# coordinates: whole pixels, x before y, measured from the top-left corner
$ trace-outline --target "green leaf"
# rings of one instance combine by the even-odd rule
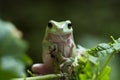
[[[88,53],[94,56],[98,57],[105,56],[114,52],[117,53],[120,51],[120,38],[116,40],[109,43],[103,43],[99,44],[94,48],[88,50]]]
[[[0,63],[1,63],[1,69],[7,72],[11,72],[17,76],[24,76],[25,75],[24,70],[24,63],[19,59],[17,59],[11,56],[2,56]]]
[[[9,55],[18,56],[22,54],[20,53],[24,53],[25,49],[26,51],[27,46],[26,42],[22,40],[19,38],[20,36],[18,31],[13,24],[9,23],[10,22],[5,22],[0,20],[0,56],[5,55]]]
[[[30,57],[29,57],[25,54],[23,54],[20,59],[22,60],[20,61],[27,63],[28,64],[32,64],[32,61]]]
[[[110,80],[110,75],[109,77],[111,69],[109,66],[106,66],[100,77],[100,80]]]
[[[9,22],[5,22],[1,20],[0,21],[0,79],[3,80],[9,80],[14,77],[18,77],[23,76],[21,77],[25,76],[25,66],[28,62],[30,64],[32,61],[30,59],[25,53],[27,49],[27,45],[25,41],[23,39],[22,41],[21,34],[19,33],[22,33],[18,30],[17,30],[13,24]]]

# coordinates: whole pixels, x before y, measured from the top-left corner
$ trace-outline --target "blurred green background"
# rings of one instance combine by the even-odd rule
[[[73,24],[75,41],[77,45],[78,43],[84,47],[89,48],[93,47],[97,44],[103,42],[107,42],[111,41],[110,38],[111,35],[115,37],[116,38],[120,37],[119,33],[120,25],[120,0],[0,0],[0,17],[1,19],[9,21],[16,25],[18,29],[22,31],[24,35],[23,36],[24,39],[28,41],[29,45],[28,54],[33,60],[34,63],[41,62],[41,52],[42,54],[41,48],[42,46],[41,45],[45,30],[47,23],[52,19],[58,21],[68,20],[69,18]],[[111,80],[119,80],[120,76],[119,72],[120,62],[120,56],[118,55],[116,55],[113,60],[112,59],[110,66],[111,64],[112,69]]]

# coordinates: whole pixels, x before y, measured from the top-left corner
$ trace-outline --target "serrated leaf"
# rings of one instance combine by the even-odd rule
[[[99,44],[94,48],[88,50],[88,53],[92,55],[97,57],[104,56],[105,56],[114,52],[117,53],[119,50],[120,52],[120,38],[116,40],[115,41],[117,42],[112,41],[114,42],[107,43],[103,43]]]

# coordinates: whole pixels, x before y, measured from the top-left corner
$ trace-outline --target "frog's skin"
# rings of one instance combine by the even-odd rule
[[[42,64],[38,63],[40,64],[34,64],[32,67],[32,71],[36,74],[43,74],[41,75],[55,73],[56,71],[56,69],[59,69],[60,64],[66,61],[66,59],[67,59],[71,57],[75,57],[76,55],[76,48],[73,37],[73,30],[71,22],[68,20],[60,22],[57,22],[53,20],[50,20],[47,26],[45,35],[43,41],[43,54],[42,52],[43,56],[43,64],[41,63]],[[56,68],[56,64],[57,66],[58,68]]]

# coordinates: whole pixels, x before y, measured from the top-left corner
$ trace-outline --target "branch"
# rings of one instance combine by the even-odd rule
[[[11,80],[49,80],[58,79],[62,77],[64,77],[62,76],[67,74],[65,73],[61,74],[51,74],[39,76],[33,77],[21,78],[16,78]]]

